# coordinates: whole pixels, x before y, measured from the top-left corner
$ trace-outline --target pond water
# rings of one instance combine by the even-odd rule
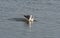
[[[60,38],[60,30],[59,32],[60,26],[60,0],[0,0],[0,38]],[[27,14],[35,16],[38,18],[34,18],[38,21],[36,22],[34,22],[31,24],[31,28],[30,26],[29,28],[30,25],[28,24],[24,21],[23,22],[24,18],[24,15],[23,17],[24,13],[25,15],[29,15]]]

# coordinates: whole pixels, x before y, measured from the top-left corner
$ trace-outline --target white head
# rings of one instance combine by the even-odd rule
[[[33,22],[34,20],[33,16],[31,14],[29,20],[29,21]]]

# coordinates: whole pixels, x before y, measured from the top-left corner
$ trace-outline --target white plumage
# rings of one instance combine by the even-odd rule
[[[34,17],[31,15],[24,15],[24,16],[28,22],[33,22],[34,21]]]

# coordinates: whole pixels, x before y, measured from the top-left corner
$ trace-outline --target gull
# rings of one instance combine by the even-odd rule
[[[24,15],[24,16],[28,22],[33,22],[34,20],[33,16],[31,15]]]

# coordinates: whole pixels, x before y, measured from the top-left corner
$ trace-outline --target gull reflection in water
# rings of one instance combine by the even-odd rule
[[[31,22],[25,21],[25,25],[26,23],[29,28],[29,30],[31,33],[32,29],[33,22]]]

